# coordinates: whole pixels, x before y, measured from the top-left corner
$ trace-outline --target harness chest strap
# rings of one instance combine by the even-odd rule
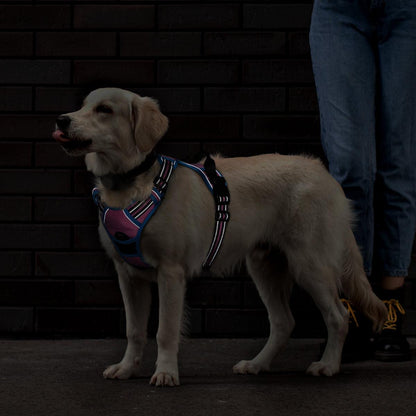
[[[124,210],[107,207],[101,201],[98,189],[94,187],[93,194],[94,201],[100,209],[102,222],[110,238],[121,257],[130,264],[140,268],[151,268],[145,261],[140,249],[140,240],[142,231],[161,203],[166,192],[170,180],[175,169],[179,165],[192,169],[199,174],[214,197],[216,205],[215,226],[214,236],[207,255],[202,265],[203,269],[209,269],[217,256],[224,238],[226,227],[230,217],[228,206],[230,201],[228,188],[222,174],[216,170],[214,161],[208,156],[203,167],[197,164],[190,164],[163,156],[158,158],[161,168],[159,174],[154,180],[154,184],[150,197],[143,201],[134,203]]]
[[[151,266],[144,260],[140,245],[141,236],[145,226],[157,210],[161,203],[167,188],[167,185],[176,166],[176,161],[168,159],[160,159],[161,169],[158,175],[155,179],[151,194],[147,199],[139,202],[133,202],[130,206],[125,209],[116,209],[106,206],[101,200],[98,188],[93,188],[93,198],[100,210],[102,223],[115,248],[121,257],[128,263],[139,268],[150,268]]]

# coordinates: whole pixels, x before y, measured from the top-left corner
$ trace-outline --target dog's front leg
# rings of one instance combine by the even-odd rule
[[[186,283],[183,268],[172,266],[174,267],[166,267],[158,270],[159,313],[159,325],[157,334],[158,354],[156,365],[156,370],[149,383],[158,386],[172,386],[179,385],[179,379],[177,358],[181,327],[185,292]]]
[[[126,332],[128,343],[124,356],[120,362],[109,366],[103,373],[104,378],[117,379],[129,379],[127,378],[138,376],[139,368],[144,348],[147,338],[147,327],[150,310],[151,300],[151,290],[150,283],[135,276],[130,276],[123,267],[123,265],[115,264],[118,274],[119,282],[124,304],[126,316]]]

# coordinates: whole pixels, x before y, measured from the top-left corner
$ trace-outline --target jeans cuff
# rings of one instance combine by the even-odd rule
[[[408,275],[408,270],[406,269],[394,269],[392,270],[383,270],[382,275],[382,276],[389,277],[407,277]]]

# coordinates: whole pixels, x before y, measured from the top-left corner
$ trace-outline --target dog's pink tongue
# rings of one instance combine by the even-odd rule
[[[65,137],[63,132],[60,130],[55,130],[52,135],[52,136],[56,141],[61,142],[66,142],[70,141],[70,139]]]

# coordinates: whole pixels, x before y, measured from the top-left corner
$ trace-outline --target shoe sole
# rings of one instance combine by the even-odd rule
[[[373,359],[373,354],[371,353],[344,353],[346,354],[342,354],[341,363],[345,364],[363,361],[367,361]]]
[[[378,361],[387,362],[394,362],[409,361],[411,360],[411,356],[410,352],[408,353],[402,354],[404,353],[397,354],[378,352],[377,351],[374,355],[374,359]]]

